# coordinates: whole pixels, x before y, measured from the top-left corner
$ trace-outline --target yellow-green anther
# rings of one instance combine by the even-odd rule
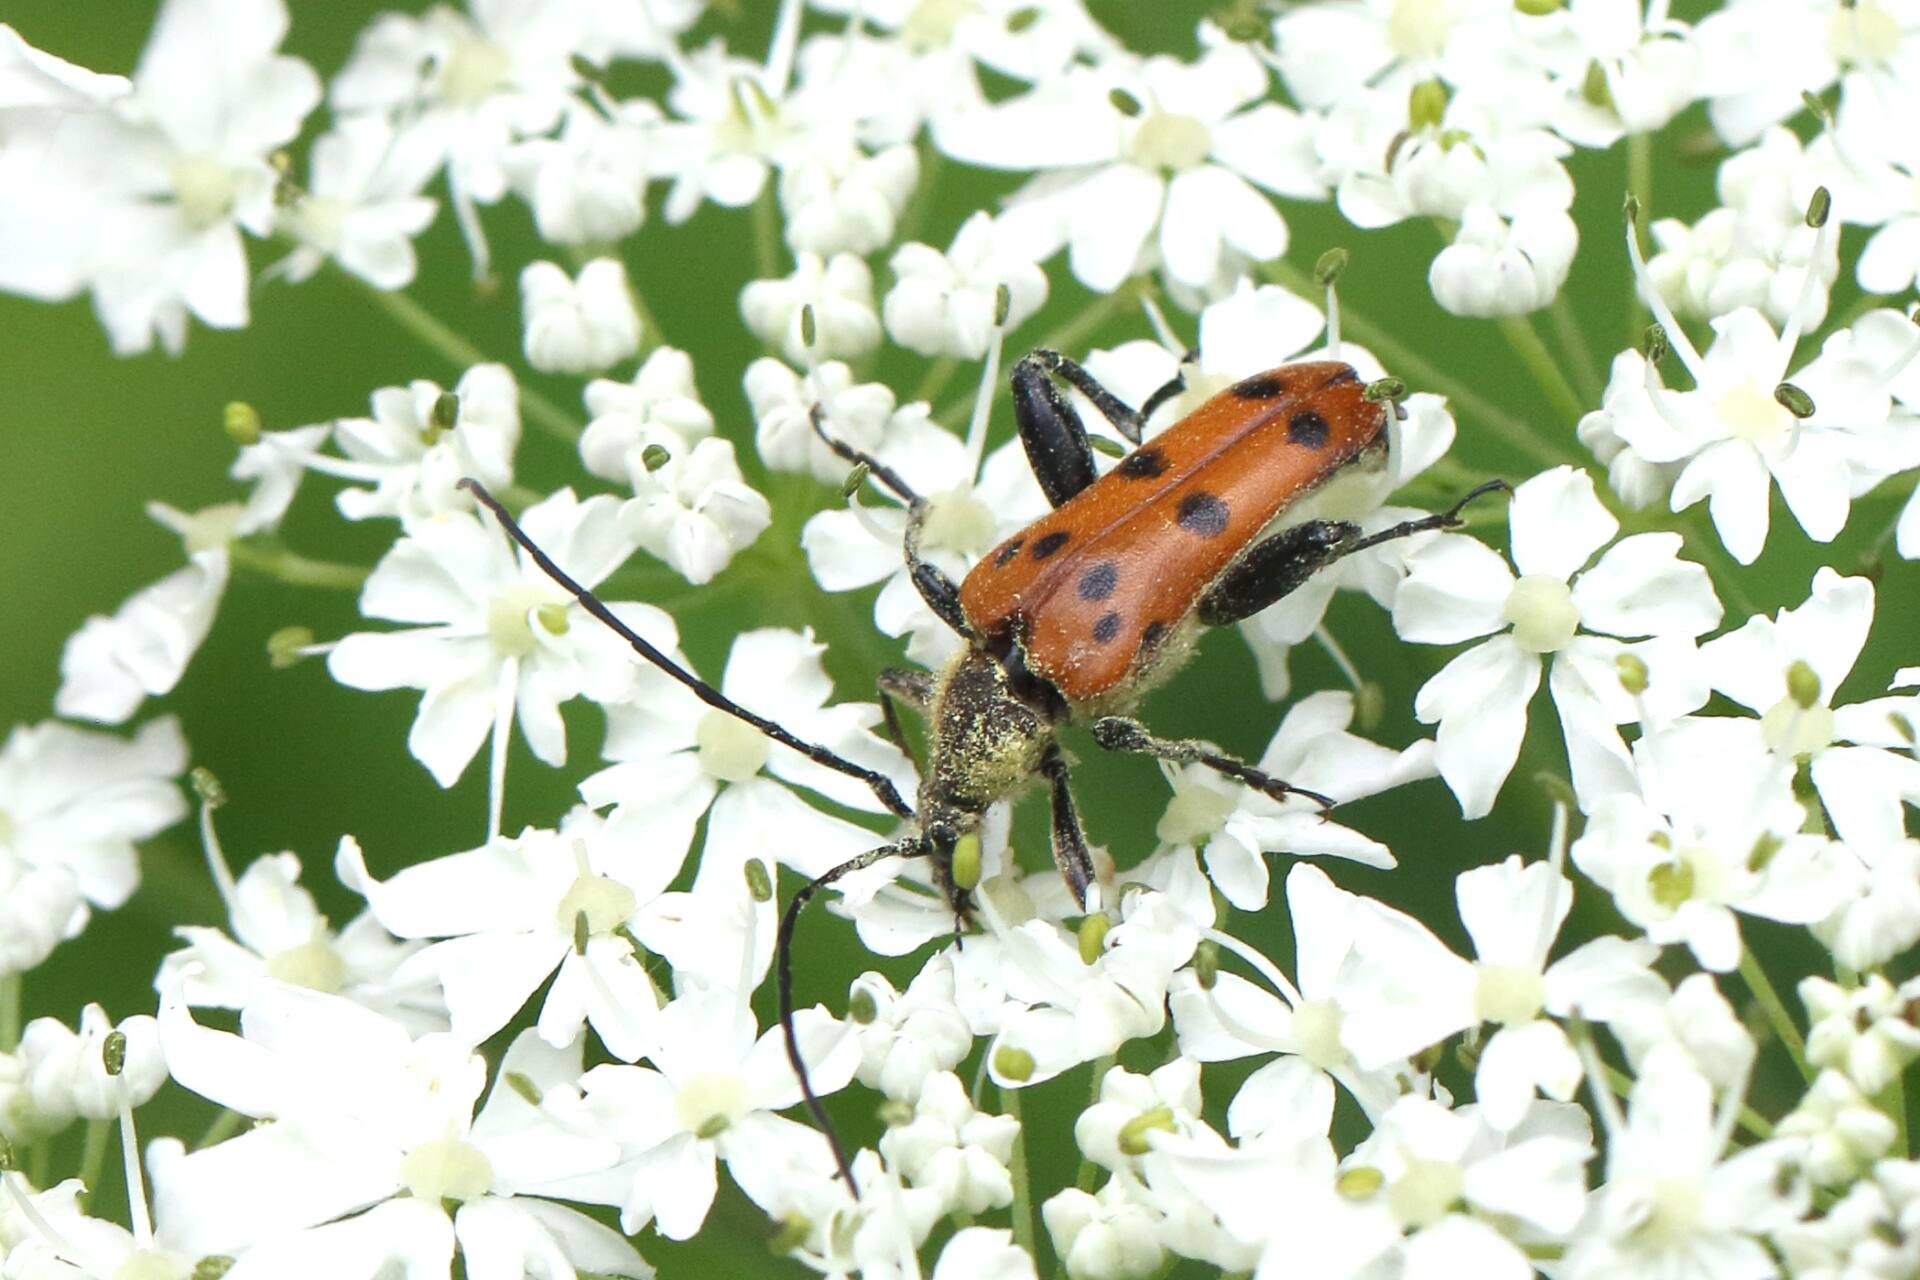
[[[508,1086],[525,1101],[538,1108],[543,1102],[543,1093],[533,1080],[523,1072],[504,1072],[504,1078]]]
[[[653,442],[642,449],[641,458],[643,466],[648,473],[657,472],[671,460],[672,454],[662,445]]]
[[[851,499],[865,483],[871,471],[869,464],[863,461],[855,465],[841,486],[841,495],[843,499]]]
[[[732,1123],[732,1118],[726,1115],[713,1115],[700,1124],[695,1131],[695,1137],[702,1139],[712,1139],[718,1137],[729,1129]]]
[[[768,1240],[768,1251],[776,1257],[787,1256],[805,1245],[812,1233],[812,1224],[806,1217],[796,1214],[790,1214],[777,1221],[775,1230]]]
[[[1615,105],[1611,91],[1611,87],[1603,68],[1598,61],[1591,61],[1588,66],[1582,85],[1581,96],[1586,103],[1594,107],[1607,110],[1613,110]]]
[[[1115,87],[1109,93],[1110,104],[1123,115],[1134,118],[1142,114],[1142,106],[1138,99],[1123,88]]]
[[[802,306],[800,318],[800,328],[802,345],[810,350],[816,345],[817,329],[816,318],[813,305],[809,303]]]
[[[1009,33],[1017,35],[1031,28],[1040,18],[1040,11],[1034,7],[1027,7],[1011,12],[1006,21],[1006,29]]]
[[[1196,979],[1202,990],[1211,991],[1217,983],[1219,971],[1219,949],[1217,944],[1210,940],[1202,940],[1195,949],[1192,961],[1192,966]]]
[[[1814,415],[1816,408],[1812,399],[1804,390],[1790,382],[1783,381],[1774,388],[1774,399],[1797,419],[1804,420]]]
[[[236,1259],[230,1255],[215,1254],[202,1257],[195,1264],[191,1272],[190,1280],[221,1280],[234,1265]]]
[[[1462,1069],[1469,1074],[1476,1074],[1481,1060],[1479,1044],[1462,1041],[1455,1048],[1455,1058]],[[1440,1064],[1437,1059],[1415,1068],[1429,1073]],[[1444,1046],[1444,1041],[1429,1047],[1429,1051]]]
[[[1648,875],[1649,891],[1654,901],[1669,909],[1677,908],[1692,897],[1694,890],[1694,876],[1691,866],[1683,861],[1658,864]]]
[[[1003,282],[996,285],[993,323],[996,328],[1006,325],[1010,313],[1012,301],[1010,287]]]
[[[287,669],[303,661],[307,655],[304,651],[315,643],[315,636],[310,627],[295,625],[278,629],[269,637],[266,646],[270,666],[276,669]]]
[[[980,881],[982,868],[982,849],[979,834],[970,832],[960,837],[954,847],[950,876],[952,883],[962,889],[971,890],[977,887]]]
[[[257,410],[246,402],[236,401],[226,404],[223,414],[223,428],[230,439],[237,446],[246,447],[258,444],[263,434],[262,420]]]
[[[1344,1170],[1336,1177],[1336,1192],[1344,1198],[1351,1200],[1364,1200],[1377,1194],[1385,1183],[1384,1175],[1378,1168],[1361,1165]]]
[[[573,939],[574,952],[578,955],[585,955],[587,950],[591,931],[588,914],[583,910],[576,913],[574,918]]]
[[[1888,722],[1896,734],[1905,742],[1910,745],[1916,742],[1916,730],[1913,720],[1903,713],[1895,711],[1888,713]]]
[[[1623,199],[1623,216],[1630,225],[1638,222],[1640,211],[1640,203],[1637,195],[1630,192]]]
[[[430,413],[429,426],[436,435],[453,430],[458,424],[462,400],[457,392],[443,390],[435,400]]]
[[[1036,1064],[1032,1054],[1026,1050],[1010,1046],[1001,1046],[994,1054],[993,1064],[996,1074],[1004,1079],[1018,1083],[1026,1081],[1032,1077]]]
[[[1336,246],[1323,253],[1316,262],[1314,269],[1315,278],[1323,288],[1333,285],[1343,274],[1350,262],[1351,256],[1349,251],[1343,247]]]
[[[1804,659],[1797,659],[1787,668],[1786,683],[1788,695],[1796,705],[1803,709],[1809,709],[1819,704],[1822,689],[1820,677]]]
[[[550,602],[539,606],[534,611],[535,617],[540,626],[551,635],[557,636],[566,634],[568,630],[568,609],[566,605],[558,602]]]
[[[1648,835],[1648,842],[1652,845],[1665,851],[1671,851],[1673,847],[1672,837],[1668,832],[1656,830]]]
[[[1657,322],[1649,325],[1645,333],[1642,346],[1643,355],[1648,363],[1656,365],[1664,359],[1670,348],[1669,338],[1665,327]]]
[[[1084,964],[1091,965],[1099,961],[1104,949],[1104,941],[1111,928],[1111,920],[1105,912],[1097,912],[1084,917],[1077,931],[1077,939],[1080,958]]]
[[[127,1039],[124,1032],[116,1030],[109,1033],[104,1039],[102,1046],[102,1063],[108,1077],[118,1077],[124,1071],[127,1047]]]
[[[1747,859],[1747,868],[1756,873],[1764,871],[1773,858],[1784,845],[1784,839],[1771,832],[1763,832],[1756,839]]]
[[[1090,447],[1096,452],[1109,457],[1122,458],[1128,451],[1124,445],[1108,437],[1095,435],[1087,437]]]
[[[1415,83],[1409,91],[1408,114],[1410,131],[1419,132],[1437,127],[1444,118],[1451,95],[1446,85],[1437,79],[1429,79]]]
[[[1636,654],[1622,653],[1616,659],[1615,663],[1617,675],[1624,690],[1631,695],[1636,697],[1645,693],[1650,684],[1650,673],[1646,662]]]
[[[1395,377],[1383,377],[1367,384],[1363,389],[1363,398],[1372,402],[1396,402],[1406,396],[1407,388],[1405,382]]]
[[[1117,1143],[1120,1152],[1129,1156],[1140,1156],[1150,1153],[1151,1147],[1146,1136],[1152,1131],[1175,1132],[1174,1116],[1170,1108],[1161,1106],[1142,1113],[1127,1121],[1122,1127],[1118,1136]]]
[[[1817,229],[1823,227],[1827,221],[1831,211],[1831,195],[1829,189],[1823,185],[1817,187],[1812,194],[1807,208],[1806,223],[1809,227]]]
[[[877,1110],[877,1116],[887,1128],[896,1128],[911,1124],[915,1118],[915,1110],[912,1104],[902,1099],[886,1099]]]
[[[857,1025],[871,1025],[878,1016],[877,1002],[871,992],[863,988],[855,991],[850,999],[849,1016]]]
[[[211,770],[203,766],[196,766],[190,770],[189,777],[190,783],[202,805],[211,809],[216,809],[224,805],[228,798],[222,783]]]
[[[1557,12],[1563,7],[1560,0],[1515,0],[1515,10],[1525,16],[1537,17],[1548,16]]]
[[[756,903],[765,903],[773,898],[773,888],[772,879],[765,862],[756,858],[750,858],[743,865],[743,872],[750,896]]]

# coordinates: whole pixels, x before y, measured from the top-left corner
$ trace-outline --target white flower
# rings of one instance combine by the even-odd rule
[[[1013,1199],[1013,1185],[1007,1166],[1021,1129],[1018,1119],[978,1111],[968,1099],[964,1086],[949,1070],[926,1076],[913,1104],[911,1120],[889,1127],[877,1144],[890,1169],[898,1171],[911,1186],[935,1189],[952,1212],[975,1215],[1008,1207]]]
[[[1508,518],[1517,577],[1497,555],[1465,535],[1443,534],[1408,556],[1410,571],[1394,602],[1395,630],[1415,643],[1448,643],[1491,633],[1492,639],[1456,657],[1420,690],[1414,709],[1423,723],[1438,723],[1437,764],[1468,818],[1486,815],[1516,759],[1545,658],[1551,657],[1549,687],[1561,720],[1576,790],[1587,803],[1630,784],[1627,753],[1615,725],[1685,713],[1706,700],[1692,667],[1692,638],[1716,625],[1722,613],[1704,569],[1678,558],[1679,534],[1647,532],[1621,540],[1582,573],[1581,568],[1617,533],[1618,521],[1597,501],[1590,476],[1563,466],[1534,477],[1516,488]],[[1614,637],[1653,637],[1632,646]]]
[[[886,331],[894,341],[923,355],[978,359],[986,354],[995,332],[1000,289],[1007,290],[1008,310],[997,326],[1004,331],[1014,330],[1045,303],[1048,292],[1046,277],[1033,261],[998,244],[993,217],[981,210],[966,219],[945,254],[924,244],[909,243],[896,250],[889,264],[897,279],[883,302]]]
[[[1709,118],[1718,134],[1730,145],[1745,145],[1770,126],[1800,111],[1807,95],[1818,96],[1840,79],[1845,97],[1875,103],[1872,127],[1879,136],[1891,136],[1913,111],[1914,55],[1911,43],[1903,40],[1903,9],[1875,2],[1862,9],[1832,0],[1792,0],[1788,4],[1742,0],[1709,12],[1695,29],[1703,56],[1700,91],[1709,100]]]
[[[794,272],[784,279],[751,281],[741,292],[739,310],[748,328],[764,342],[778,345],[787,359],[797,364],[865,355],[879,344],[882,329],[873,305],[871,272],[864,261],[848,253],[836,253],[829,260],[816,253],[797,253]]]
[[[919,178],[918,156],[910,146],[894,146],[869,157],[851,142],[834,152],[822,148],[801,156],[783,170],[778,187],[781,206],[786,216],[785,241],[797,253],[827,255],[872,253],[892,240],[896,222]]]
[[[646,215],[645,194],[649,168],[650,130],[660,112],[650,101],[640,99],[617,103],[611,114],[574,104],[567,105],[564,125],[555,136],[534,136],[513,145],[505,155],[504,165],[517,193],[529,204],[543,240],[562,245],[603,245],[616,243],[640,228]]]
[[[637,488],[649,470],[647,448],[657,444],[671,453],[684,450],[713,432],[714,417],[701,400],[693,379],[693,364],[686,351],[663,346],[652,351],[628,383],[595,378],[583,394],[591,418],[580,438],[581,459],[589,472]]]
[[[1607,1024],[1626,1053],[1629,1064],[1638,1072],[1654,1054],[1680,1051],[1715,1088],[1735,1093],[1744,1087],[1759,1051],[1754,1036],[1720,990],[1711,972],[1696,972],[1681,981],[1666,1000],[1656,1003],[1633,1001],[1611,1011]]]
[[[1563,94],[1553,122],[1557,132],[1584,147],[1606,148],[1624,133],[1647,134],[1657,131],[1694,100],[1698,89],[1700,54],[1686,25],[1669,17],[1666,10],[1642,6],[1629,0],[1572,0],[1562,12],[1570,37],[1555,62],[1555,75]],[[1591,88],[1597,75],[1603,88],[1597,93]]]
[[[424,693],[408,746],[442,786],[452,786],[489,735],[493,741],[489,834],[498,834],[508,734],[516,720],[537,758],[556,766],[565,762],[566,742],[558,704],[582,694],[608,701],[626,689],[634,668],[625,645],[534,565],[489,518],[453,510],[432,518],[406,520],[406,532],[375,568],[360,596],[364,616],[420,625],[396,631],[345,636],[328,655],[329,670],[340,683],[363,689],[419,688]],[[580,501],[564,489],[526,511],[520,521],[530,537],[582,584],[591,589],[626,559],[633,546],[618,530],[618,500],[604,495]],[[625,605],[632,620],[657,613],[649,606]]]
[[[672,455],[659,467],[635,477],[636,496],[622,508],[622,522],[641,548],[658,557],[696,586],[706,583],[725,568],[735,554],[750,545],[771,523],[771,510],[766,498],[746,484],[736,463],[733,441],[711,437],[698,441],[684,455]]]
[[[804,472],[827,484],[838,485],[845,481],[850,466],[818,438],[810,417],[817,406],[837,440],[870,452],[877,448],[896,405],[893,391],[882,383],[855,383],[847,365],[836,360],[813,366],[803,376],[776,359],[764,356],[749,365],[742,382],[756,421],[755,443],[762,462],[769,470]]]
[[[337,421],[334,430],[343,461],[316,454],[307,463],[315,471],[374,484],[374,488],[341,490],[335,502],[350,521],[378,516],[425,516],[472,507],[472,498],[457,487],[461,478],[475,478],[496,491],[512,484],[514,454],[521,432],[517,385],[505,365],[483,364],[469,368],[450,393],[426,380],[376,390],[370,398],[372,417]]]
[[[531,366],[544,372],[580,374],[602,370],[635,354],[639,347],[641,323],[630,293],[625,268],[618,259],[602,257],[589,262],[572,281],[553,263],[541,261],[529,264],[520,275],[525,353]]]
[[[1802,1163],[1808,1177],[1819,1186],[1842,1186],[1861,1176],[1877,1159],[1887,1154],[1899,1136],[1899,1125],[1843,1073],[1826,1069],[1817,1075],[1796,1107],[1779,1121],[1775,1133],[1780,1140],[1804,1143]]]
[[[280,214],[280,226],[301,243],[276,269],[289,281],[300,282],[313,276],[328,258],[378,289],[402,289],[414,279],[417,263],[411,239],[429,227],[437,211],[437,201],[419,194],[438,168],[441,157],[430,141],[416,131],[396,132],[388,122],[373,116],[345,117],[313,144],[305,189]]]
[[[1842,1070],[1860,1089],[1870,1095],[1879,1095],[1920,1053],[1920,1030],[1909,1017],[1910,1002],[1916,993],[1911,982],[1897,988],[1880,974],[1866,974],[1859,985],[1850,989],[1813,974],[1801,980],[1798,990],[1808,1014],[1807,1057],[1811,1065]]]
[[[99,1004],[88,1004],[81,1012],[77,1031],[52,1018],[35,1018],[23,1029],[18,1050],[35,1107],[44,1114],[62,1114],[94,1120],[117,1120],[123,1111],[146,1103],[166,1080],[168,1074],[153,1017],[139,1014],[113,1024]],[[110,1074],[101,1055],[110,1033],[123,1037],[121,1069]]]
[[[1033,1257],[1013,1243],[1010,1231],[983,1227],[964,1227],[948,1240],[932,1273],[932,1280],[1038,1280]]]
[[[1471,204],[1464,212],[1454,242],[1434,258],[1429,270],[1429,284],[1439,305],[1457,315],[1483,317],[1520,315],[1549,305],[1566,279],[1579,239],[1572,217],[1560,210],[1524,211],[1505,222],[1487,204]]]
[[[950,954],[942,951],[923,964],[904,993],[897,993],[882,975],[870,971],[854,981],[849,991],[850,1017],[857,1029],[862,1055],[856,1078],[864,1085],[894,1099],[911,1100],[927,1077],[956,1068],[973,1047],[973,1036],[955,1004],[955,982]]]
[[[1111,1180],[1096,1196],[1074,1188],[1064,1189],[1042,1204],[1042,1216],[1056,1253],[1071,1280],[1142,1280],[1161,1271],[1167,1258],[1158,1238],[1158,1216],[1145,1206],[1132,1201],[1121,1183]]]
[[[72,872],[60,865],[31,866],[5,850],[0,850],[0,981],[36,969],[66,936],[82,907],[78,885]],[[0,1105],[0,1117],[4,1117],[5,1107]],[[0,1118],[0,1129],[5,1127],[4,1118]]]

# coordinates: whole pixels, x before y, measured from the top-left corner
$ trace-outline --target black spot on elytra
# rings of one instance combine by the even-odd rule
[[[1343,366],[1340,370],[1328,377],[1322,384],[1322,389],[1358,382],[1360,380],[1357,372],[1352,366]]]
[[[1003,568],[1013,560],[1020,550],[1024,542],[1024,538],[1014,538],[1003,545],[993,558],[994,567]]]
[[[1067,544],[1071,536],[1069,532],[1063,530],[1046,534],[1033,542],[1030,554],[1035,561],[1045,560],[1057,552]]]
[[[1120,613],[1111,611],[1102,615],[1095,623],[1092,629],[1092,636],[1095,641],[1102,644],[1109,643],[1119,635],[1122,625],[1122,617]]]
[[[1148,624],[1143,630],[1140,641],[1139,648],[1142,653],[1150,653],[1158,648],[1168,631],[1168,624],[1156,621]]]
[[[1107,599],[1116,588],[1118,579],[1118,565],[1112,561],[1102,561],[1089,568],[1078,581],[1077,592],[1079,598],[1086,601],[1095,602]]]
[[[1151,479],[1163,474],[1167,467],[1167,460],[1163,452],[1156,447],[1148,446],[1137,449],[1120,462],[1116,468],[1119,473],[1129,479]]]
[[[1226,530],[1229,518],[1229,508],[1225,501],[1213,494],[1197,490],[1182,497],[1175,516],[1180,527],[1196,535],[1209,538],[1217,536]]]
[[[1318,449],[1324,446],[1329,436],[1330,428],[1326,418],[1319,413],[1310,409],[1301,409],[1292,414],[1288,423],[1288,439],[1293,444],[1312,449]]]
[[[1231,389],[1236,397],[1249,400],[1263,400],[1276,398],[1286,391],[1285,380],[1277,374],[1267,373],[1249,377],[1233,385]]]

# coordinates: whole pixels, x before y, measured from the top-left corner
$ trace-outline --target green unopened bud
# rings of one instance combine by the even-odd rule
[[[758,858],[750,858],[743,863],[743,874],[751,899],[758,904],[770,901],[773,896],[773,882],[766,863]]]
[[[1817,186],[1810,198],[1806,214],[1806,223],[1809,227],[1817,229],[1823,227],[1827,221],[1831,211],[1831,194],[1826,186]]]
[[[1515,10],[1524,16],[1537,17],[1547,16],[1559,11],[1563,6],[1560,0],[1515,0]]]
[[[1088,437],[1089,446],[1096,452],[1105,456],[1117,458],[1125,456],[1128,451],[1124,445],[1108,437],[1092,435]]]
[[[225,805],[228,798],[222,783],[211,770],[203,766],[196,766],[189,771],[190,783],[202,805],[210,809],[216,809]]]
[[[504,1073],[504,1078],[508,1086],[527,1103],[535,1107],[542,1105],[543,1095],[536,1083],[525,1073],[513,1071]]]
[[[915,1109],[912,1104],[903,1099],[886,1099],[875,1111],[882,1124],[889,1128],[903,1127],[913,1122],[915,1118]]]
[[[800,333],[802,345],[806,348],[811,349],[816,345],[817,329],[815,312],[812,303],[803,304],[800,316]]]
[[[1601,64],[1597,61],[1591,61],[1582,82],[1581,97],[1589,105],[1602,110],[1613,111],[1615,106],[1610,83]]]
[[[1134,95],[1122,88],[1116,87],[1109,92],[1109,102],[1120,113],[1130,118],[1137,118],[1144,111],[1140,102]]]
[[[1799,708],[1809,709],[1819,704],[1822,690],[1820,677],[1804,659],[1797,659],[1787,667],[1786,682],[1788,695]]]
[[[591,930],[588,914],[583,910],[575,913],[573,931],[573,946],[575,954],[584,956],[588,948]]]
[[[1429,79],[1415,83],[1409,91],[1408,109],[1409,129],[1416,133],[1438,127],[1444,118],[1451,96],[1450,91],[1444,83],[1436,79]]]
[[[1336,246],[1323,253],[1316,262],[1314,269],[1314,275],[1319,284],[1324,288],[1331,286],[1341,277],[1351,261],[1351,254],[1346,248]]]
[[[1648,326],[1643,339],[1642,348],[1643,355],[1649,364],[1657,365],[1664,359],[1670,348],[1668,333],[1663,325],[1655,323]]]
[[[1403,380],[1392,377],[1382,377],[1367,384],[1363,389],[1363,398],[1371,402],[1397,402],[1407,395],[1407,387]]]
[[[1783,381],[1774,388],[1774,399],[1797,419],[1804,420],[1814,415],[1816,407],[1810,396],[1802,389],[1792,383]]]
[[[1648,873],[1648,886],[1650,895],[1655,902],[1668,909],[1676,909],[1692,898],[1695,886],[1691,865],[1681,861],[1658,864]]]
[[[1347,1200],[1362,1200],[1370,1198],[1380,1191],[1385,1181],[1384,1176],[1378,1168],[1362,1165],[1341,1171],[1336,1179],[1336,1192]]]
[[[1017,1083],[1023,1083],[1032,1077],[1036,1064],[1032,1054],[1024,1049],[1003,1045],[994,1053],[993,1066],[996,1074],[1002,1078]]]
[[[1212,991],[1217,983],[1219,972],[1219,949],[1217,944],[1210,940],[1203,940],[1196,946],[1192,960],[1192,966],[1197,982],[1203,991]]]
[[[775,1223],[775,1229],[768,1241],[768,1251],[776,1257],[784,1257],[803,1247],[813,1233],[810,1219],[795,1213],[787,1215]]]
[[[1624,690],[1631,695],[1637,697],[1647,692],[1650,681],[1650,673],[1646,662],[1636,654],[1622,652],[1616,659],[1615,665],[1618,678]]]
[[[1134,1117],[1123,1124],[1116,1143],[1121,1153],[1130,1156],[1143,1156],[1152,1151],[1147,1136],[1151,1131],[1175,1132],[1174,1116],[1170,1108],[1162,1106],[1151,1109]]]
[[[850,500],[866,482],[871,472],[871,466],[863,460],[854,466],[841,486],[841,498]]]
[[[982,851],[980,838],[977,833],[970,832],[960,837],[955,844],[950,871],[951,882],[959,888],[970,891],[979,885],[982,871]]]
[[[263,434],[262,420],[257,410],[246,402],[235,401],[226,405],[223,414],[223,429],[236,446],[246,447],[258,444]]]
[[[671,461],[672,455],[668,449],[656,442],[645,446],[641,453],[641,462],[646,471],[650,473],[657,472]]]
[[[455,429],[458,425],[461,408],[461,399],[457,392],[443,391],[437,397],[431,409],[429,419],[429,428],[435,437]]]
[[[556,636],[565,635],[569,627],[567,605],[557,602],[550,602],[538,606],[534,611],[535,620],[548,634]]]
[[[1671,835],[1667,831],[1656,830],[1648,834],[1647,840],[1650,844],[1665,851],[1671,851],[1673,847]]]
[[[993,323],[996,328],[1003,327],[1007,322],[1011,309],[1012,301],[1010,287],[1004,283],[996,284]]]
[[[309,655],[305,652],[315,643],[315,636],[312,630],[304,626],[294,625],[278,629],[267,639],[266,648],[270,666],[276,669],[287,669],[301,662]]]
[[[105,1037],[102,1046],[102,1061],[105,1072],[110,1077],[119,1077],[123,1072],[125,1067],[127,1046],[127,1038],[124,1032],[115,1029]]]
[[[1916,728],[1912,719],[1903,712],[1888,712],[1887,721],[1895,733],[1905,743],[1912,746],[1920,736],[1916,734]]]
[[[864,1026],[870,1025],[876,1020],[878,1013],[877,1003],[872,993],[864,988],[856,990],[851,997],[849,1007],[849,1016],[854,1023]]]
[[[1104,912],[1097,912],[1084,917],[1077,931],[1078,951],[1083,964],[1092,965],[1099,960],[1104,950],[1104,941],[1112,927],[1110,917]]]
[[[190,1280],[221,1280],[235,1264],[236,1259],[230,1255],[215,1254],[202,1257],[196,1262],[191,1271]]]
[[[1748,870],[1758,873],[1764,871],[1773,858],[1784,845],[1784,839],[1771,832],[1763,832],[1756,839],[1747,859]]]
[[[1037,7],[1026,7],[1014,11],[1007,17],[1005,25],[1008,32],[1017,35],[1029,30],[1042,17]]]

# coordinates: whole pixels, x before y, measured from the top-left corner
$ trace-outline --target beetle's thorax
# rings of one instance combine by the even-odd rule
[[[939,674],[928,713],[929,741],[927,766],[919,794],[919,812],[924,825],[945,820],[960,832],[975,829],[985,808],[1000,800],[1011,798],[1034,777],[1055,731],[1049,720],[1017,695],[1001,662],[982,648],[968,646]]]

